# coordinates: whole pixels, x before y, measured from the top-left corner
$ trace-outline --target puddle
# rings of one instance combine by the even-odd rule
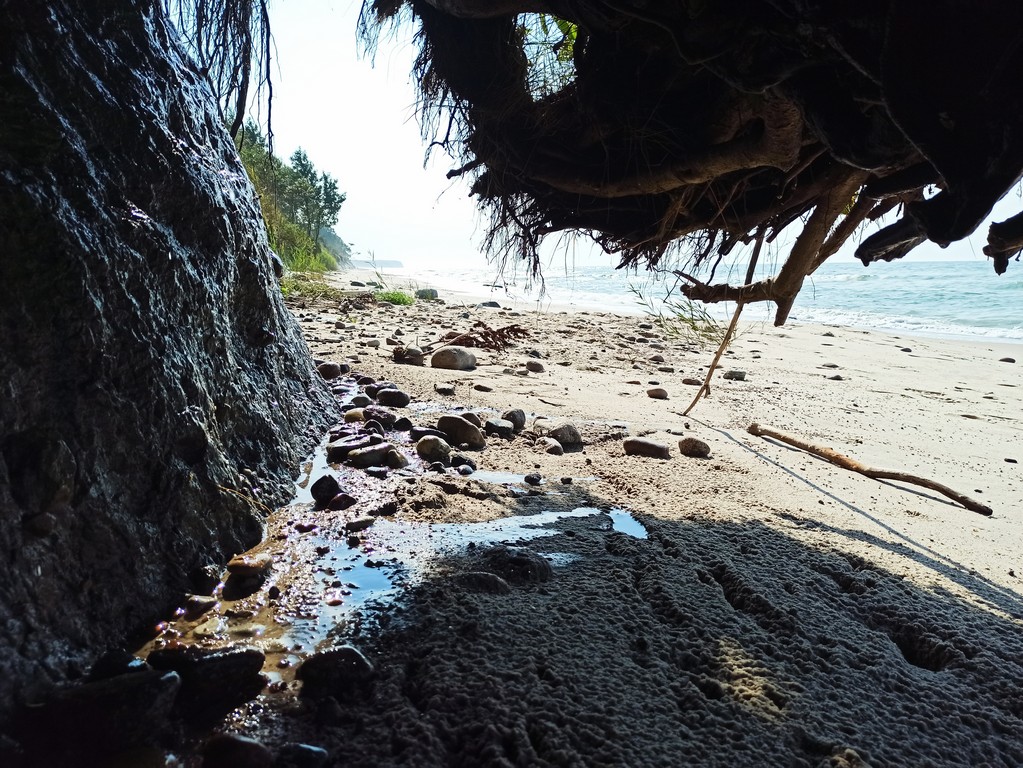
[[[639,521],[630,513],[621,509],[615,508],[607,513],[611,520],[613,530],[641,539],[648,539],[648,532],[644,525]]]

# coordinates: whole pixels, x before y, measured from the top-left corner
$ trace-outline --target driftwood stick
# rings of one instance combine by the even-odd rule
[[[755,436],[769,437],[803,450],[840,467],[876,480],[893,480],[920,486],[941,493],[969,510],[985,516],[992,516],[992,508],[980,503],[936,481],[903,472],[870,467],[863,464],[830,448],[812,444],[790,435],[752,422],[746,431]]]
[[[710,383],[716,369],[724,352],[730,344],[737,323],[744,305],[743,301],[738,301],[732,319],[723,337],[709,368],[708,372],[703,383],[691,402],[682,415],[687,416],[693,409],[704,395],[710,395],[711,390]]]

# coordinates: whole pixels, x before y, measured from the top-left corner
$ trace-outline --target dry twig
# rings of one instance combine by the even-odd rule
[[[969,510],[985,516],[992,516],[992,509],[988,506],[980,503],[938,482],[911,474],[898,471],[869,467],[828,447],[814,445],[798,438],[752,422],[746,431],[755,436],[770,437],[805,451],[845,469],[858,473],[876,480],[892,480],[920,486],[941,493]]]

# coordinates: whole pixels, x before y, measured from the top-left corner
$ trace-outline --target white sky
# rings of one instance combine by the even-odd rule
[[[424,169],[425,147],[415,115],[416,92],[410,81],[414,52],[407,29],[397,41],[386,35],[379,45],[374,66],[368,59],[359,57],[355,34],[360,0],[287,0],[271,5],[271,26],[276,46],[273,116],[276,154],[286,158],[301,145],[317,168],[335,176],[347,196],[335,230],[352,246],[357,258],[368,258],[371,251],[377,260],[400,260],[407,268],[485,267],[487,263],[479,248],[484,230],[464,180],[447,180],[444,173],[455,164],[440,150],[435,151],[429,165]],[[971,239],[942,250],[927,242],[912,252],[911,260],[983,260],[984,227]],[[615,266],[615,259],[583,243],[567,257],[576,264]],[[1012,193],[996,207],[996,219],[1006,218],[1020,209],[1019,195]],[[552,263],[561,269],[566,255],[554,255]],[[841,252],[832,259],[852,258]]]

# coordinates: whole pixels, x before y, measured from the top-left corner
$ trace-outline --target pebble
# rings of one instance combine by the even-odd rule
[[[624,450],[626,455],[632,455],[662,459],[670,459],[671,455],[669,446],[647,438],[639,437],[630,437],[623,441]]]
[[[488,435],[495,435],[504,439],[513,439],[515,430],[512,421],[501,418],[490,418],[485,423],[485,433]]]
[[[459,414],[457,414],[478,428],[482,429],[484,422],[478,414],[468,411]]]
[[[356,407],[348,410],[344,414],[344,422],[349,423],[360,422],[365,420],[364,413],[364,409],[360,407]]]
[[[350,699],[366,693],[373,679],[375,672],[373,665],[359,650],[351,646],[341,646],[337,648],[316,653],[301,664],[296,672],[296,678],[303,682],[301,694],[307,697],[317,699],[331,696],[340,701]]]
[[[345,523],[344,527],[347,533],[356,533],[367,529],[375,523],[375,518],[371,516],[361,516],[363,517],[358,517]]]
[[[836,374],[831,376],[827,377],[828,380],[839,381],[843,381],[844,377],[840,374]]]
[[[912,352],[912,349],[908,347],[904,347],[899,350],[906,353],[908,353]]]
[[[1010,357],[1004,357],[999,359],[1000,362],[1011,363],[1015,363],[1016,361],[1014,358]]]
[[[384,465],[388,451],[394,450],[394,446],[387,442],[384,442],[379,444],[355,450],[349,453],[346,461],[356,468],[364,468]]]
[[[514,431],[517,432],[521,431],[525,426],[526,420],[526,416],[523,409],[508,409],[502,413],[500,418],[508,421],[512,423]]]
[[[486,447],[486,441],[482,431],[464,417],[455,415],[445,415],[438,418],[437,429],[446,434],[456,445],[466,444],[472,449],[482,449]]]
[[[436,368],[455,370],[471,370],[475,368],[477,363],[475,355],[470,350],[460,346],[445,346],[433,353],[430,362],[431,367]]]
[[[247,737],[229,733],[219,733],[208,739],[202,748],[202,768],[273,768],[274,764],[273,756],[270,750],[260,742]]]
[[[379,348],[381,345],[381,340],[373,338],[365,342],[366,346],[373,348]]]
[[[537,473],[532,473],[525,475],[524,480],[526,484],[534,486],[540,486],[543,482],[543,478],[541,474]]]
[[[310,488],[310,492],[312,497],[317,504],[325,504],[342,491],[337,480],[333,475],[327,474],[317,479]]]
[[[270,570],[273,564],[273,559],[269,554],[263,553],[251,555],[237,555],[230,560],[226,566],[229,573],[233,575],[245,578],[250,577],[262,576]]]
[[[416,443],[415,447],[417,454],[425,461],[429,463],[436,461],[446,462],[449,458],[451,451],[450,445],[443,439],[439,437],[431,435],[421,437]]]
[[[401,469],[406,467],[410,464],[408,458],[400,451],[393,447],[385,456],[385,463],[387,467],[393,470]]]
[[[654,354],[648,359],[652,362],[658,363],[662,363],[666,360],[662,355],[658,354]]]
[[[409,431],[413,426],[413,422],[407,417],[400,417],[394,422],[393,428],[398,431]]]
[[[656,369],[660,372],[665,373],[674,373],[675,371],[674,366],[660,366]]]
[[[473,387],[474,390],[486,393],[487,392],[492,392],[493,388],[488,385],[480,383],[476,383]]]
[[[647,396],[653,399],[659,399],[663,400],[668,399],[668,393],[666,389],[659,387],[654,387],[647,390]]]
[[[411,397],[402,390],[395,388],[380,389],[376,395],[377,402],[384,406],[402,408],[408,406],[411,401]]]
[[[372,398],[366,394],[361,393],[352,397],[351,404],[356,407],[361,408],[372,404]]]
[[[456,470],[460,476],[468,476],[473,474],[475,470],[470,465],[464,464],[457,467]]]
[[[706,458],[710,456],[710,448],[707,443],[697,438],[691,437],[686,437],[679,441],[679,449],[682,454],[689,457],[702,458]]]
[[[496,301],[486,301],[478,304],[477,306],[481,308],[495,308],[500,309],[501,305]]]
[[[549,430],[548,436],[560,443],[564,448],[580,446],[584,443],[577,427],[573,423],[565,421],[559,423]]]
[[[744,381],[746,377],[746,372],[741,370],[733,369],[725,372],[721,377],[727,380]]]
[[[361,435],[356,437],[348,438],[327,444],[326,449],[326,456],[328,463],[339,463],[343,461],[351,451],[368,447],[373,444],[369,435]]]
[[[525,366],[528,371],[534,373],[541,373],[545,371],[545,367],[540,361],[531,359],[526,362]]]
[[[538,438],[534,445],[538,447],[548,454],[560,456],[564,454],[564,448],[559,441],[548,436]]]
[[[341,365],[335,362],[324,362],[319,364],[316,368],[321,377],[325,380],[332,380],[337,378],[342,374]]]
[[[423,300],[435,300],[439,298],[439,294],[437,289],[429,288],[421,288],[416,290],[415,294],[415,298]]]
[[[409,431],[410,438],[412,442],[418,442],[418,440],[425,436],[430,435],[446,439],[446,434],[438,430],[430,427],[414,426]]]
[[[437,394],[444,396],[454,396],[455,392],[455,385],[446,383],[436,383],[433,388]]]
[[[346,493],[339,493],[327,503],[327,508],[333,511],[340,511],[348,508],[354,505],[357,501],[354,497]]]
[[[363,409],[363,416],[366,421],[373,420],[378,422],[385,427],[392,428],[397,420],[397,416],[383,407],[377,406],[369,406]]]
[[[461,454],[452,454],[450,461],[452,467],[459,468],[463,466],[469,466],[474,472],[477,468],[477,463],[470,457],[465,456]]]
[[[695,386],[701,386],[704,382],[695,378],[690,377],[686,377],[682,379],[682,385]]]

